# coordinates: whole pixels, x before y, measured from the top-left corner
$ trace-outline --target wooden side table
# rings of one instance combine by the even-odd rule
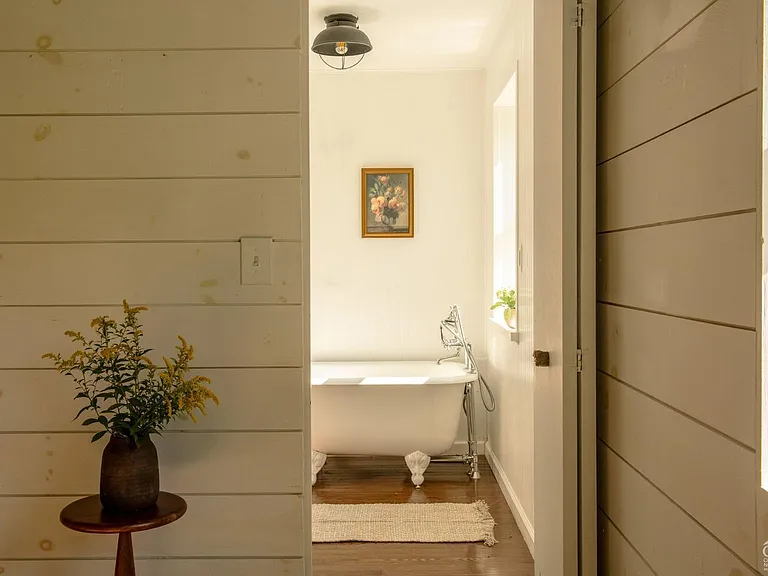
[[[60,521],[65,527],[80,532],[98,534],[119,534],[115,570],[115,576],[135,576],[135,568],[131,534],[167,525],[181,518],[187,510],[187,505],[184,499],[174,494],[161,492],[155,507],[132,513],[115,513],[103,511],[98,494],[75,501],[64,508],[60,515]]]

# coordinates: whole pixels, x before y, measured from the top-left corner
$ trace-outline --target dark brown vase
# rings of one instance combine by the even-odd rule
[[[129,512],[145,509],[155,505],[159,495],[159,470],[156,446],[147,437],[138,447],[133,440],[112,436],[102,454],[100,497],[103,508],[110,511]]]

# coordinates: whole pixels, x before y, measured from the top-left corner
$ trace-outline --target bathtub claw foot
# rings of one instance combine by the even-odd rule
[[[325,464],[327,459],[327,454],[312,450],[312,485],[314,486],[317,480],[317,476],[318,474]]]
[[[412,474],[411,478],[414,485],[418,488],[423,484],[424,480],[423,474],[429,465],[431,460],[430,456],[420,451],[416,451],[406,456],[405,459],[407,465]]]

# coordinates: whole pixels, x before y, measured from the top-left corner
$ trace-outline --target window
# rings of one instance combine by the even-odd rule
[[[518,157],[517,96],[517,73],[515,72],[493,105],[493,295],[493,302],[497,301],[496,294],[500,289],[517,290],[517,205]],[[516,328],[516,312],[505,319],[503,306],[494,311],[494,320],[501,324]]]

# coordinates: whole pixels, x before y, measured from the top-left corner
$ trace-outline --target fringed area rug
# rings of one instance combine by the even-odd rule
[[[494,530],[495,522],[489,511],[488,506],[483,500],[468,504],[444,503],[424,504],[312,504],[312,540],[317,543],[340,542],[405,542],[434,543],[483,542],[488,546],[495,545]]]

